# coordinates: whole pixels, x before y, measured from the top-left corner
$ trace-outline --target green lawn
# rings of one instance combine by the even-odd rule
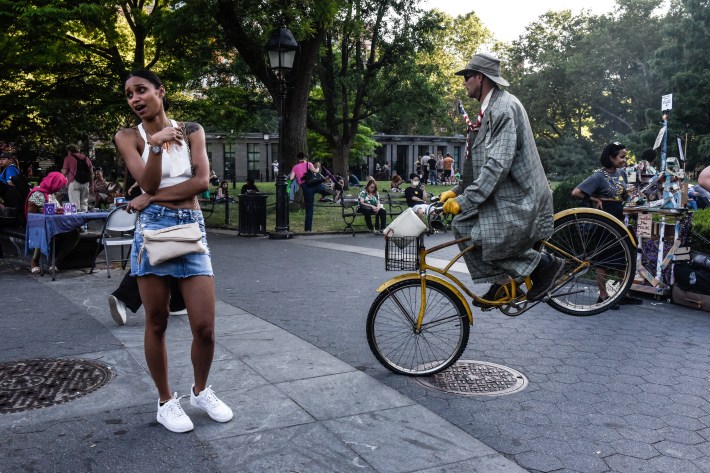
[[[345,226],[341,215],[341,204],[325,203],[318,203],[320,197],[317,193],[314,211],[313,232],[342,232]],[[229,224],[225,224],[225,204],[218,204],[213,213],[206,222],[209,227],[237,229],[239,220],[238,203],[229,203]],[[275,227],[276,220],[275,211],[275,183],[255,183],[261,192],[269,193],[267,200],[267,230],[272,231]],[[289,214],[289,226],[291,231],[298,233],[303,232],[305,215],[305,210],[292,205]],[[437,195],[452,186],[427,186],[427,192]],[[359,218],[354,221],[356,230],[365,230],[364,219]],[[384,189],[389,190],[389,182],[378,183],[380,195],[384,194]],[[344,193],[356,196],[361,191],[357,188],[351,188]],[[230,188],[230,193],[238,194],[243,183],[238,183],[235,190]],[[210,187],[212,195],[216,195],[216,187]],[[402,187],[406,188],[406,184]]]

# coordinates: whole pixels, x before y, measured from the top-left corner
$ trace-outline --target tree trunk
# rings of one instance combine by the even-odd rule
[[[332,172],[335,174],[339,174],[344,177],[347,182],[347,174],[350,150],[350,143],[339,142],[338,146],[331,148],[332,153],[333,157],[333,168]]]
[[[321,25],[321,29],[315,32],[313,36],[300,42],[300,51],[296,58],[297,62],[294,78],[293,86],[287,97],[287,109],[286,114],[288,118],[284,125],[285,130],[284,155],[285,163],[289,171],[296,162],[296,154],[300,151],[307,153],[307,110],[313,72],[317,62],[320,47],[325,35],[325,27]]]
[[[321,21],[314,22],[314,29],[310,37],[299,41],[300,47],[293,70],[287,80],[287,91],[285,104],[283,137],[279,137],[282,153],[279,163],[280,172],[289,173],[296,160],[296,154],[300,151],[307,152],[307,105],[313,71],[318,57],[319,49],[325,35],[327,19],[322,17]],[[261,31],[261,25],[257,28],[252,20],[244,16],[241,2],[234,0],[217,0],[217,20],[223,29],[228,43],[236,49],[253,74],[266,86],[278,110],[279,105],[278,80],[269,69],[265,49],[266,40]]]

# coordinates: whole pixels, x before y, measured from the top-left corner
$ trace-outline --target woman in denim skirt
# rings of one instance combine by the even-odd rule
[[[115,137],[115,141],[131,175],[135,177],[143,193],[129,202],[128,210],[140,212],[131,255],[131,274],[137,277],[146,315],[145,334],[145,354],[147,363],[159,395],[157,421],[174,433],[193,430],[193,423],[183,410],[177,393],[172,393],[168,383],[168,363],[165,336],[169,317],[170,277],[176,278],[185,302],[193,336],[191,353],[194,375],[194,383],[190,391],[190,405],[207,412],[214,421],[227,422],[232,418],[232,410],[218,399],[207,382],[214,352],[215,299],[213,272],[209,253],[193,253],[153,265],[145,251],[139,259],[143,242],[142,231],[159,229],[175,225],[197,222],[202,230],[202,243],[207,247],[203,215],[196,204],[195,196],[208,189],[210,172],[206,150],[204,129],[197,123],[179,123],[165,115],[169,105],[165,97],[166,90],[158,76],[147,70],[136,70],[123,83],[128,105],[142,122],[137,126],[120,130]]]

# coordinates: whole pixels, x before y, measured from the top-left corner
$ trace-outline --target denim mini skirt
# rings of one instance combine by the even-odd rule
[[[139,213],[140,225],[136,224],[131,254],[131,275],[140,277],[145,275],[172,276],[178,278],[185,278],[195,276],[213,276],[210,253],[207,245],[204,219],[201,210],[185,209],[172,209],[156,204],[151,204]],[[139,264],[138,258],[143,242],[141,227],[145,230],[156,230],[176,225],[193,223],[197,221],[202,233],[202,243],[208,250],[205,254],[192,253],[166,261],[157,265],[152,265],[149,260],[147,252],[144,251]]]

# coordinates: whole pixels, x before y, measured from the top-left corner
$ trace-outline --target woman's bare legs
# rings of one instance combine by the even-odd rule
[[[198,394],[205,389],[214,354],[215,297],[214,278],[210,276],[195,276],[178,280],[179,287],[185,302],[193,336],[191,355],[195,381],[194,394]]]
[[[168,278],[151,275],[138,277],[140,295],[145,309],[146,319],[144,341],[144,349],[147,364],[154,382],[157,387],[161,403],[172,398],[168,383],[168,371],[167,352],[165,338],[169,315],[169,306],[170,291]]]

